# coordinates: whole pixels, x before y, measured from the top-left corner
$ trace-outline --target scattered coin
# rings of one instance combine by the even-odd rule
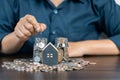
[[[95,65],[96,63],[83,60],[84,59],[69,59],[69,61],[67,62],[64,61],[60,63],[57,65],[49,66],[45,64],[43,64],[32,61],[32,59],[16,59],[11,62],[7,61],[3,62],[2,66],[1,64],[2,68],[11,69],[19,71],[33,72],[37,72],[41,71],[42,72],[57,71],[68,71],[79,70],[83,69],[86,65]]]

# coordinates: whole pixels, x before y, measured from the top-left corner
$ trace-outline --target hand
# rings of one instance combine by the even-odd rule
[[[46,28],[46,25],[42,23],[38,23],[34,16],[30,15],[25,15],[27,16],[22,17],[17,24],[14,30],[15,35],[21,40],[26,41],[28,39],[29,39],[30,36],[34,35],[39,32],[43,32]]]
[[[83,46],[82,42],[69,42],[68,45],[69,45],[68,49],[69,55],[69,57],[76,57],[83,56],[85,51],[84,47]]]

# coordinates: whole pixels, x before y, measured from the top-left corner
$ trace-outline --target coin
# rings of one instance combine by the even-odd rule
[[[40,42],[36,45],[40,48],[44,48],[45,47],[45,43],[41,42]]]
[[[2,63],[4,64],[0,66],[2,66],[2,68],[11,69],[13,69],[19,71],[34,72],[38,72],[39,71],[44,72],[55,71],[59,71],[57,72],[62,71],[68,71],[79,70],[83,69],[86,65],[90,65],[91,64],[95,65],[96,63],[88,61],[86,61],[82,59],[69,59],[69,61],[67,62],[64,61],[58,64],[59,65],[47,66],[49,65],[33,62],[32,60],[28,59],[17,59],[13,60],[13,62],[6,61]]]

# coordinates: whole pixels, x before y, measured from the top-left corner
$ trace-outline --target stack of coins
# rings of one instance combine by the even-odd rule
[[[59,61],[63,61],[61,60],[67,61],[69,60],[68,53],[68,39],[63,37],[58,37],[57,39],[56,37],[55,44],[55,45],[58,49],[60,55],[61,55],[58,60]],[[61,58],[62,58],[63,59],[61,59]]]
[[[58,50],[58,63],[61,63],[63,59],[63,50],[59,48],[57,48]]]
[[[34,48],[33,53],[33,58],[34,62],[38,62],[39,63],[40,62],[42,57],[41,58],[42,52],[43,47],[44,48],[47,43],[47,38],[35,38]]]

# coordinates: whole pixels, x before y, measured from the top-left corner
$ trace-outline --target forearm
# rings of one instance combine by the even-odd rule
[[[42,32],[46,29],[46,25],[43,23],[38,23],[35,17],[31,15],[27,14],[29,15],[26,15],[19,20],[15,27],[14,31],[10,34],[9,34],[3,38],[2,42],[1,43],[1,52],[4,53],[8,54],[13,53],[15,53],[20,50],[20,49],[23,45],[25,42],[26,41],[32,36],[38,33],[38,32]]]
[[[15,53],[20,50],[20,49],[23,45],[25,41],[20,40],[14,33],[10,33],[12,34],[9,34],[3,38],[1,45],[1,52],[7,54]]]
[[[99,40],[87,41],[89,42],[86,41],[85,47],[86,45],[86,50],[85,55],[118,55],[120,53],[119,50],[115,44],[110,40],[106,39],[107,40]]]
[[[73,47],[70,47],[69,51],[70,49],[69,57],[70,55],[70,57],[74,57],[86,55],[118,55],[120,53],[118,48],[117,47],[111,40],[107,39],[103,40],[90,40],[86,41],[76,42],[76,44],[73,43],[75,42],[70,43],[69,42],[70,46],[74,46],[74,48],[77,48],[75,51],[71,50]]]

